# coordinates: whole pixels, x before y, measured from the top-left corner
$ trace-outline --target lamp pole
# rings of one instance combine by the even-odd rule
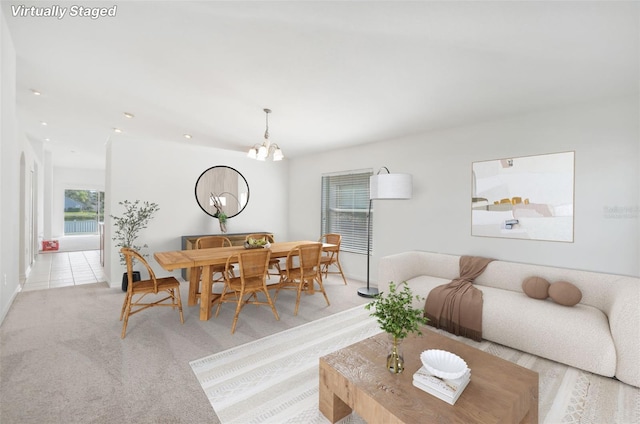
[[[375,297],[379,293],[377,288],[371,288],[370,285],[370,239],[371,219],[372,199],[369,199],[369,203],[367,219],[367,286],[362,288],[358,288],[358,295],[369,298]]]

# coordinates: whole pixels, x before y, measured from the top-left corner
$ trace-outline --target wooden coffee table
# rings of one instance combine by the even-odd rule
[[[319,363],[319,409],[333,424],[354,411],[369,423],[390,423],[447,422],[454,423],[538,423],[538,374],[532,371],[447,337],[425,328],[422,336],[411,335],[402,342],[406,370],[400,374],[392,374],[386,368],[386,357],[390,349],[389,336],[384,332],[320,358]],[[471,380],[455,404],[451,405],[413,386],[412,381],[413,375],[421,366],[420,353],[428,349],[440,349],[455,353],[466,361],[471,371]]]

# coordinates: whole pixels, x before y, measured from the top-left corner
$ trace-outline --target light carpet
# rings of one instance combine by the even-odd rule
[[[318,411],[318,359],[322,356],[381,332],[377,323],[361,305],[352,309],[297,327],[191,362],[191,367],[222,424],[243,423],[325,423],[330,422]],[[541,423],[614,423],[625,424],[640,423],[640,390],[613,379],[596,375],[487,341],[477,342],[437,330],[433,330],[539,373],[539,417]],[[364,423],[355,413],[344,419],[342,423]]]

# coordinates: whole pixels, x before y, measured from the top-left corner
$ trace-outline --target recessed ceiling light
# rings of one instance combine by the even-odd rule
[[[41,121],[41,125],[46,126],[48,125],[47,122],[43,121]]]
[[[118,128],[113,128],[114,132],[118,133],[122,133],[122,130]]]
[[[37,90],[33,89],[31,89],[32,93],[37,96],[40,96],[41,94],[42,93]]]
[[[50,138],[46,138],[45,137],[44,141],[48,142],[52,140]]]
[[[127,118],[134,118],[134,115],[128,112],[124,112],[124,116]]]
[[[192,137],[192,135],[188,134],[184,134],[184,138],[189,139],[193,138]]]

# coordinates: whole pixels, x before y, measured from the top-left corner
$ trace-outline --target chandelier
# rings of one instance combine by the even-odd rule
[[[264,161],[267,157],[271,156],[273,161],[279,161],[283,159],[284,155],[278,145],[270,142],[269,138],[268,125],[268,114],[271,113],[271,109],[263,109],[266,114],[266,128],[264,136],[265,140],[261,145],[259,144],[254,145],[248,152],[247,156],[250,158],[259,160]]]

